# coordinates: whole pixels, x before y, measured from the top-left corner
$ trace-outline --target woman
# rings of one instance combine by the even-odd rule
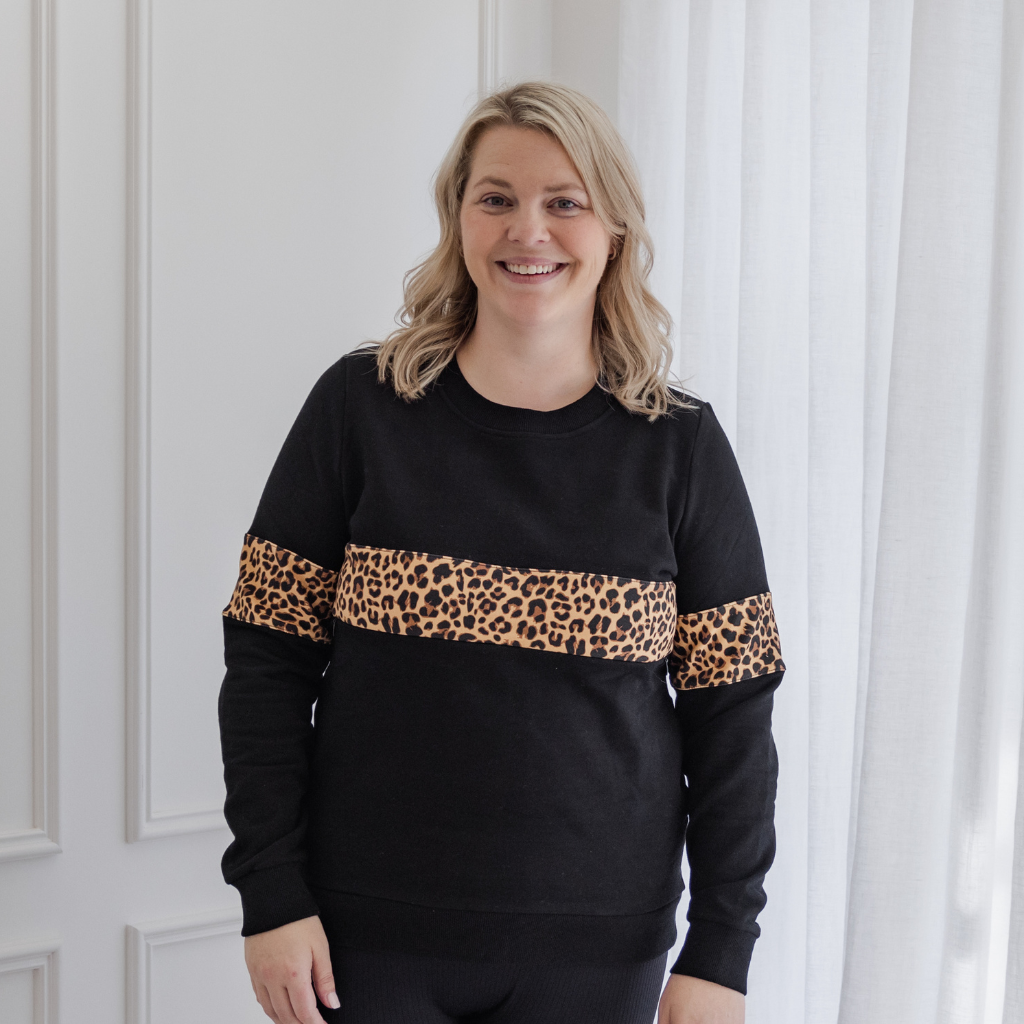
[[[773,693],[784,671],[756,525],[733,453],[711,407],[667,387],[669,316],[646,288],[650,248],[635,170],[616,130],[593,102],[563,86],[528,82],[482,100],[464,123],[436,178],[441,242],[407,280],[403,326],[379,346],[343,357],[318,380],[284,443],[243,546],[240,576],[224,619],[227,673],[219,699],[229,823],[235,835],[222,867],[242,895],[247,962],[258,1002],[274,1021],[648,1024],[658,1004],[679,896],[684,830],[691,872],[688,936],[659,1002],[661,1024],[741,1022],[747,972],[774,847],[773,814],[777,767],[770,726]]]

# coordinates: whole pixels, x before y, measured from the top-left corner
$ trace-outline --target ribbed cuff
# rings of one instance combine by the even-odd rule
[[[241,934],[247,936],[271,930],[292,922],[319,914],[317,905],[303,877],[300,865],[295,862],[275,867],[255,871],[233,882],[240,894],[243,908],[243,924]]]
[[[747,975],[756,935],[735,929],[714,922],[697,919],[690,922],[688,931],[680,954],[671,969],[671,973],[700,978],[735,990],[746,995]]]

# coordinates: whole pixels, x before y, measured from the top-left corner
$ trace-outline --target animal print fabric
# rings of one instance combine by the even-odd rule
[[[673,686],[680,690],[723,685],[786,669],[781,657],[780,643],[769,591],[739,601],[679,617],[674,646],[669,659],[669,671]]]
[[[677,614],[674,583],[552,570],[516,569],[446,556],[349,544],[340,576],[334,613],[342,622],[369,630],[460,641],[489,643],[623,661],[654,662],[663,659],[671,649]]]
[[[331,642],[333,623],[331,610],[335,597],[338,573],[321,567],[288,550],[247,533],[242,549],[239,576],[230,603],[223,611],[223,615],[290,633],[324,643]]]

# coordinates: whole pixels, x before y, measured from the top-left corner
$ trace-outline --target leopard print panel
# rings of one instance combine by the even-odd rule
[[[516,569],[445,556],[348,544],[333,614],[344,623],[370,630],[459,641],[489,643],[622,661],[657,662],[670,652],[677,615],[674,583],[552,570]]]
[[[669,659],[669,669],[672,685],[681,690],[722,685],[784,670],[770,591],[738,601],[679,617],[674,646]]]
[[[324,643],[331,643],[333,626],[331,610],[335,597],[338,573],[321,567],[288,550],[247,533],[242,549],[238,581],[228,605],[222,614],[245,622],[259,624]]]

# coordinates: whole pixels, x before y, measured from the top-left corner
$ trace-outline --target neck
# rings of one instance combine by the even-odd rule
[[[458,366],[475,391],[496,404],[540,411],[549,411],[570,405],[589,392],[596,382],[597,369],[592,350],[593,306],[587,316],[541,324],[525,324],[507,319],[481,302],[473,330],[457,351]]]

